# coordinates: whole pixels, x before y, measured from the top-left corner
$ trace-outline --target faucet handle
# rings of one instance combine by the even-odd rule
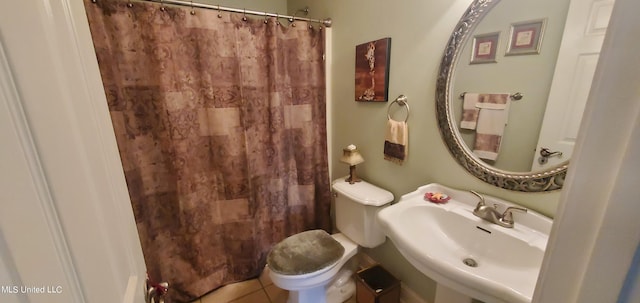
[[[525,212],[525,214],[528,210],[526,208],[510,206],[511,207],[507,207],[502,216],[500,219],[501,222],[513,225],[514,223],[512,212],[513,211],[518,211]]]
[[[485,200],[483,196],[475,191],[471,190],[470,192],[479,198],[480,200],[477,204],[475,210],[478,210],[481,206],[485,206]]]

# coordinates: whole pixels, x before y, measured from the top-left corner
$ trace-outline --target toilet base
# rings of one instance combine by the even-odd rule
[[[352,277],[353,271],[344,267],[336,276],[332,282],[328,287],[322,286],[310,289],[306,289],[302,291],[290,291],[287,303],[342,303],[346,301],[354,295],[355,295],[356,287],[354,279]]]
[[[320,287],[311,288],[303,290],[297,291],[289,291],[289,297],[286,303],[327,303],[326,298],[326,290],[324,286],[318,286]]]
[[[327,290],[327,303],[341,303],[346,301],[350,298],[355,295],[356,289],[356,283],[353,277],[354,271],[345,266],[336,276],[336,277],[328,287]]]

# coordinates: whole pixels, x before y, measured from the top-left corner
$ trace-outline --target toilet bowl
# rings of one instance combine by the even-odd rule
[[[344,266],[350,259],[356,255],[359,246],[372,248],[384,243],[386,237],[378,227],[376,222],[377,218],[377,212],[393,201],[393,195],[389,192],[364,181],[353,184],[346,183],[344,177],[332,182],[335,200],[336,226],[341,232],[330,236],[345,249],[342,256],[334,262],[312,272],[301,274],[285,274],[269,270],[269,276],[274,284],[280,288],[290,291],[287,303],[342,303],[355,293],[355,283],[351,277],[354,272]]]
[[[341,258],[336,262],[329,266],[308,274],[298,275],[288,275],[280,274],[270,270],[269,275],[272,281],[276,286],[289,291],[289,299],[286,303],[297,303],[301,302],[310,303],[335,303],[327,301],[327,288],[338,273],[351,258],[356,255],[358,249],[357,245],[342,234],[338,233],[331,236],[345,248],[345,250]]]

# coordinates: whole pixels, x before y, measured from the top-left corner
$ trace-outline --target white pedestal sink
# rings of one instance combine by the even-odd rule
[[[456,190],[437,184],[429,184],[403,196],[397,203],[382,210],[378,213],[379,222],[383,231],[407,260],[420,271],[440,284],[466,295],[490,303],[530,303],[538,276],[552,223],[551,219],[532,211],[525,213],[513,213],[515,226],[511,228],[502,227],[477,217],[472,213],[479,198],[468,192]],[[436,204],[424,199],[427,192],[447,194],[451,198],[446,204]],[[485,195],[486,205],[495,205],[500,212],[514,204],[497,198]]]

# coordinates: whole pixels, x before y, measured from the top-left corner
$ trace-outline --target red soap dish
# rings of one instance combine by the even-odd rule
[[[450,199],[451,198],[447,195],[442,193],[438,193],[428,192],[424,195],[425,200],[432,201],[430,202],[437,203],[445,203],[449,201]]]

